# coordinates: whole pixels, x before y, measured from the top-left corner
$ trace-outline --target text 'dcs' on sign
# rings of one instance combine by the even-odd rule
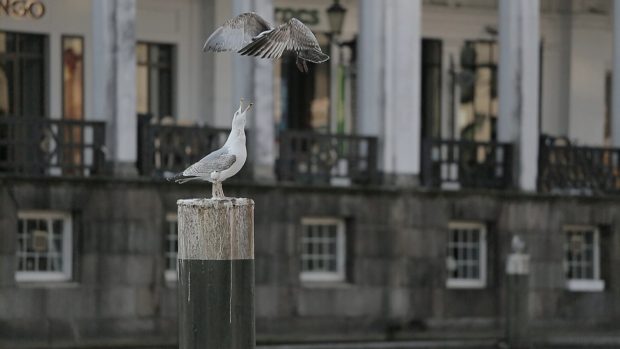
[[[46,12],[46,8],[43,2],[39,0],[0,0],[0,16],[5,16],[17,18],[27,18],[38,19],[44,16]]]

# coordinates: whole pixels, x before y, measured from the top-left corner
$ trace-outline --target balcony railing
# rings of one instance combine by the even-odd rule
[[[620,149],[577,146],[571,145],[569,141],[563,138],[542,137],[540,144],[538,179],[539,191],[544,192],[572,194],[585,194],[589,195],[611,193],[620,194]]]
[[[217,149],[224,144],[230,131],[226,129],[214,128],[207,126],[189,126],[169,124],[154,123],[149,115],[140,115],[138,133],[138,167],[141,174],[147,176],[163,177],[167,174],[180,172],[212,151]]]
[[[11,116],[0,116],[0,173],[11,174],[43,176],[51,175],[64,176],[89,176],[103,174],[105,165],[104,145],[105,139],[105,122],[58,119],[50,119],[39,117]]]
[[[426,186],[446,189],[475,188],[503,189],[512,186],[512,148],[510,144],[491,142],[479,142],[459,140],[446,140],[428,139],[423,141],[422,159],[423,163],[423,181]]]
[[[280,180],[311,184],[347,185],[356,184],[369,184],[377,181],[377,139],[373,137],[342,135],[319,134],[309,131],[285,131],[280,134],[280,156],[278,160],[277,173]]]

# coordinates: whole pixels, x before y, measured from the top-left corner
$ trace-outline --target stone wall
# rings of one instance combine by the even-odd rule
[[[559,197],[491,192],[431,192],[383,188],[350,189],[232,184],[224,187],[228,196],[252,197],[256,201],[255,223],[257,339],[261,342],[404,338],[461,337],[501,337],[505,305],[504,263],[512,234],[520,234],[527,243],[532,262],[529,299],[531,324],[542,333],[548,334],[576,329],[583,331],[612,329],[620,320],[620,275],[620,201],[608,199]],[[209,196],[211,186],[198,184],[178,185],[152,181],[33,179],[1,179],[0,187],[0,347],[107,344],[123,346],[152,343],[174,345],[176,338],[176,286],[165,281],[163,249],[166,213],[176,212],[176,199]],[[74,223],[74,281],[67,283],[26,284],[15,282],[16,214],[17,210],[59,210],[72,212]],[[301,217],[343,216],[347,223],[347,282],[336,284],[302,284],[299,280],[299,243]],[[451,220],[483,221],[488,226],[488,268],[487,287],[476,290],[447,289],[445,285],[447,226]],[[597,225],[601,230],[601,270],[606,284],[603,292],[576,293],[566,290],[563,265],[564,236],[561,227],[570,224]]]

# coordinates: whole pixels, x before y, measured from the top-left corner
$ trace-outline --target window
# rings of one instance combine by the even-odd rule
[[[18,116],[41,117],[45,116],[45,66],[46,36],[29,34],[0,31],[0,117],[13,117]],[[38,149],[33,149],[29,147],[14,147],[9,145],[23,136],[24,130],[3,124],[0,128],[0,166],[0,172],[13,170],[13,164],[25,161],[26,158],[39,156]]]
[[[46,37],[41,35],[7,32],[0,31],[0,115],[12,115],[41,117],[45,115],[45,59]]]
[[[302,250],[301,259],[301,272],[300,277],[302,281],[345,281],[345,224],[343,220],[332,218],[304,218],[302,221],[302,229],[301,246]]]
[[[565,242],[564,246],[565,254],[564,266],[568,289],[574,291],[602,291],[604,288],[604,282],[600,277],[600,235],[599,231],[596,227],[586,226],[569,226],[564,228],[565,238]]]
[[[83,117],[84,104],[83,106],[84,99],[83,95],[84,91],[84,83],[83,72],[84,66],[83,45],[84,47],[83,38],[78,36],[62,36],[62,43],[63,77],[62,89],[63,95],[63,117],[67,119],[76,120],[81,120]]]
[[[460,90],[460,103],[457,111],[459,132],[461,139],[487,142],[496,140],[496,124],[498,112],[498,99],[497,90],[498,74],[497,67],[499,56],[499,48],[496,41],[467,41],[461,51],[461,71],[453,82],[459,84]]]
[[[172,117],[174,108],[173,97],[174,71],[173,67],[174,57],[174,46],[166,44],[140,43],[136,44],[137,69],[136,76],[137,92],[137,114],[149,114],[157,118]]]
[[[72,222],[70,214],[60,212],[18,212],[17,247],[17,264],[16,281],[67,281],[71,279],[72,273]]]
[[[275,79],[275,95],[278,96],[275,101],[275,120],[278,130],[313,130],[325,133],[330,132],[330,89],[331,81],[329,61],[322,64],[307,63],[309,69],[308,73],[303,73],[298,70],[295,61],[295,57],[285,57],[277,62],[274,69]],[[326,35],[317,33],[316,37],[323,51],[329,55],[329,41]]]
[[[62,83],[63,105],[63,118],[69,120],[82,120],[84,108],[84,73],[83,38],[78,36],[63,36],[61,40],[62,48],[62,70],[63,78]],[[83,162],[83,141],[82,128],[75,125],[65,125],[62,131],[63,139],[65,146],[61,160],[65,166],[80,166]],[[81,171],[77,168],[67,168],[64,174],[77,174]]]
[[[165,270],[165,281],[177,281],[177,262],[178,240],[178,227],[177,214],[173,213],[169,213],[166,217],[165,229],[166,228],[164,244]]]
[[[447,270],[448,276],[446,285],[450,288],[482,288],[486,286],[486,253],[487,249],[486,228],[484,224],[467,222],[455,222],[449,224],[449,232],[447,248]]]
[[[441,117],[442,81],[442,41],[434,39],[422,39],[422,60],[421,83],[422,87],[421,96],[421,108],[422,124],[421,131],[423,139],[441,138]]]

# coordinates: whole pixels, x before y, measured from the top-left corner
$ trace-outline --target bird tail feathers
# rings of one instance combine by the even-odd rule
[[[167,180],[171,182],[176,182],[174,183],[182,184],[192,180],[198,179],[198,177],[194,176],[186,176],[181,172],[180,172],[171,177],[168,177]]]

